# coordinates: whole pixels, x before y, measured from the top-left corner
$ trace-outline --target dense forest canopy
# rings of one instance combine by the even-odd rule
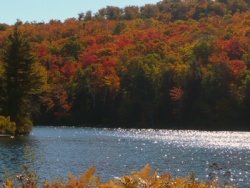
[[[6,24],[0,24],[0,56],[4,56],[3,52],[7,44],[7,38],[16,26],[32,46],[32,52],[36,57],[38,62],[46,69],[47,83],[45,89],[36,97],[32,96],[30,113],[36,124],[53,124],[76,125],[89,124],[93,126],[118,126],[142,128],[174,128],[172,127],[203,129],[250,129],[250,31],[250,4],[248,0],[163,0],[156,4],[148,4],[142,7],[128,6],[123,8],[108,6],[94,14],[90,11],[78,14],[78,18],[70,18],[62,22],[58,20],[52,20],[48,23],[24,23],[18,19],[14,27]],[[4,104],[6,103],[3,90],[5,86],[4,70],[4,60],[0,64],[0,83],[1,87],[0,98],[0,114],[9,115],[4,113]]]

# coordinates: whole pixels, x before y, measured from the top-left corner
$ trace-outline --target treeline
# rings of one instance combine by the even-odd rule
[[[156,4],[157,5],[149,4],[141,7],[135,6],[129,6],[122,8],[112,6],[108,6],[99,10],[98,12],[93,15],[91,11],[86,11],[88,12],[78,14],[78,20],[88,21],[93,20],[97,21],[110,20],[114,20],[118,21],[125,20],[131,20],[139,18],[142,19],[148,19],[152,18],[161,21],[167,21],[184,20],[193,19],[198,20],[201,18],[214,15],[223,16],[227,14],[234,14],[237,12],[246,12],[250,4],[248,0],[163,0]]]
[[[250,15],[249,7],[250,3],[246,0],[188,1],[166,0],[153,5],[146,5],[142,7],[130,6],[122,8],[108,6],[93,14],[89,11],[85,13],[80,13],[77,18],[70,18],[64,21],[52,20],[48,23],[24,23],[18,19],[14,27],[0,23],[0,35],[1,57],[8,43],[7,37],[12,31],[17,26],[33,47],[32,50],[40,64],[46,69],[47,81],[45,89],[38,95],[30,96],[31,115],[36,124],[53,124],[76,125],[89,124],[93,126],[117,126],[143,128],[166,128],[225,129],[249,129],[250,117]],[[0,65],[1,83],[4,77],[4,59]],[[4,112],[3,101],[0,105],[0,114],[10,116]]]

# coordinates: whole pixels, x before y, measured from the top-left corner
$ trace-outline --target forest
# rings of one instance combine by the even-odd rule
[[[63,22],[59,20],[50,20],[49,23],[16,21],[15,25],[0,24],[0,115],[7,117],[17,124],[17,130],[21,133],[29,132],[33,124],[38,125],[55,125],[103,127],[195,129],[210,130],[250,130],[250,0],[164,0],[154,4],[147,4],[141,7],[129,6],[123,8],[108,6],[95,13],[89,11],[78,14],[76,18],[68,18]],[[19,50],[21,55],[17,55],[15,48]],[[12,75],[15,70],[18,77]],[[18,64],[19,68],[14,68]]]

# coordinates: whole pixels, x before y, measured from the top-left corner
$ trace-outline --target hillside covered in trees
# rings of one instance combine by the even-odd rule
[[[1,58],[0,67],[0,115],[11,116],[6,111],[6,87],[4,54],[7,44],[7,38],[17,26],[32,47],[32,52],[36,59],[46,70],[42,69],[47,79],[47,83],[44,89],[37,95],[30,93],[28,102],[31,107],[31,115],[35,124],[86,125],[96,126],[148,128],[170,128],[174,127],[188,129],[225,129],[250,130],[250,0],[192,0],[188,1],[172,0],[163,0],[155,5],[149,4],[142,7],[132,6],[121,8],[111,6],[101,9],[96,13],[88,12],[79,14],[77,18],[70,18],[62,22],[58,20],[52,20],[48,23],[24,23],[19,19],[14,26],[0,23],[0,54]]]

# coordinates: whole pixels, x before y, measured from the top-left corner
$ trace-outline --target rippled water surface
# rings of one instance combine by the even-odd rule
[[[250,187],[250,133],[246,132],[215,132],[193,131],[153,130],[115,129],[69,128],[62,127],[35,127],[30,136],[11,138],[0,138],[0,179],[4,179],[4,171],[8,171],[11,174],[16,174],[20,172],[23,164],[28,162],[25,157],[25,148],[30,150],[34,159],[30,158],[30,163],[34,165],[36,171],[41,177],[41,181],[54,179],[60,177],[66,178],[70,172],[77,176],[81,174],[94,164],[97,169],[96,174],[100,176],[103,181],[108,181],[114,177],[128,174],[132,171],[138,171],[148,164],[160,173],[170,172],[174,176],[187,176],[194,171],[198,179],[210,180],[217,177],[223,182],[231,183],[236,181],[238,187]]]

